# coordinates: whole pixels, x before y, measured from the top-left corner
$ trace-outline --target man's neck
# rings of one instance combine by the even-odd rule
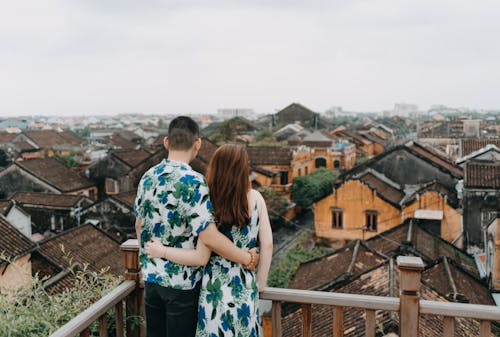
[[[168,157],[168,161],[169,160],[179,161],[184,163],[189,164],[191,160],[191,152],[189,151],[169,151]]]

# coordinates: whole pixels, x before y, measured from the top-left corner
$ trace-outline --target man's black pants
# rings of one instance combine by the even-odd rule
[[[199,285],[192,290],[182,290],[164,287],[156,284],[145,282],[145,302],[147,331],[146,332],[148,337],[191,337],[195,335],[198,317],[198,301],[200,289]]]

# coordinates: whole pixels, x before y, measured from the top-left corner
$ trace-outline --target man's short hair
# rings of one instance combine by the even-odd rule
[[[200,133],[198,124],[191,118],[186,116],[179,116],[172,120],[169,125],[168,134],[169,149],[173,150],[177,150],[184,151],[191,149],[196,140],[200,137]]]

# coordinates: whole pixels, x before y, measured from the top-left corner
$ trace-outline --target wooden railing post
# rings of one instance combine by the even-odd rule
[[[140,281],[139,250],[138,241],[134,239],[129,239],[120,246],[120,250],[122,251],[125,270],[124,276],[125,280],[132,280],[136,282],[136,289],[126,298],[126,323],[127,337],[142,337],[140,324],[134,324],[130,318],[130,315],[134,317],[133,321],[137,323],[137,319],[143,310],[141,310],[143,297],[142,291],[144,290],[140,287]]]
[[[424,265],[422,259],[418,257],[399,256],[397,259],[397,263],[400,273],[400,337],[418,337],[420,303],[420,296],[419,292],[421,285],[421,274],[424,269]]]

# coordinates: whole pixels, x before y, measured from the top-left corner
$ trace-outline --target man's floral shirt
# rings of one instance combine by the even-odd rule
[[[203,270],[199,267],[190,267],[178,264],[158,258],[149,259],[144,249],[144,245],[154,237],[159,238],[165,246],[184,248],[195,248],[198,234],[202,231],[213,221],[212,208],[207,184],[203,176],[195,171],[187,164],[178,161],[164,160],[159,164],[153,167],[144,174],[139,184],[135,204],[135,215],[142,220],[139,260],[141,267],[142,277],[145,282],[154,283],[166,287],[181,289],[193,289],[202,277]]]

